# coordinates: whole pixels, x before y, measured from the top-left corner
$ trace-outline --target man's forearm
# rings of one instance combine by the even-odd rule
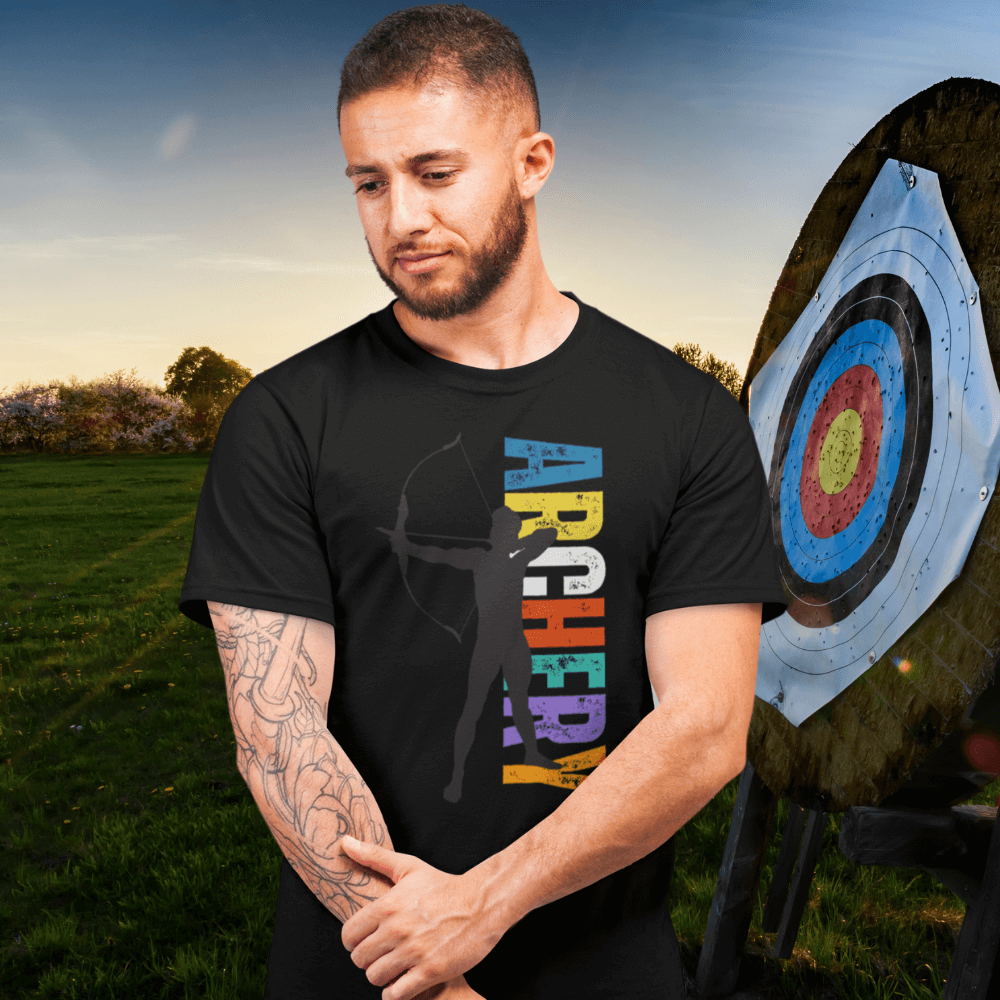
[[[208,601],[226,682],[227,698],[237,749],[237,766],[286,859],[328,910],[343,922],[364,905],[389,891],[389,880],[363,869],[341,852],[338,841],[345,834],[390,848],[391,843],[380,809],[349,758],[326,728],[327,702],[335,650],[332,625],[292,615]]]
[[[578,890],[638,860],[662,844],[703,807],[743,766],[730,740],[712,741],[713,734],[678,721],[663,705],[645,717],[556,810],[510,845],[466,873],[480,882],[485,905],[504,927],[511,926],[533,909]]]
[[[356,864],[339,850],[339,840],[344,834],[392,849],[392,845],[378,803],[341,747],[326,728],[314,724],[313,731],[299,734],[285,748],[269,744],[254,747],[252,754],[242,754],[240,769],[262,815],[287,860],[309,888],[333,915],[343,922],[363,906],[389,891],[391,881]]]

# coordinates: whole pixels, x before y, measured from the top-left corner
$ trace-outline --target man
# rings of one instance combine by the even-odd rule
[[[201,494],[181,610],[216,631],[241,771],[284,855],[268,970],[269,998],[659,1000],[684,996],[679,954],[668,910],[674,833],[743,768],[761,622],[779,614],[785,602],[774,564],[766,483],[749,425],[733,398],[711,377],[551,284],[541,259],[534,200],[554,166],[554,139],[542,131],[533,76],[517,37],[497,21],[463,6],[438,5],[399,11],[371,29],[344,61],[338,107],[341,138],[366,240],[376,269],[397,297],[389,306],[258,375],[241,391],[222,423]],[[509,596],[495,592],[520,583],[520,622],[511,628]],[[535,731],[524,733],[524,646],[532,667],[526,696]],[[601,235],[594,231],[588,253],[601,253]]]

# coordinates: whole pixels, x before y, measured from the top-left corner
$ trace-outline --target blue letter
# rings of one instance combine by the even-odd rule
[[[525,468],[505,471],[505,490],[517,490],[598,478],[602,477],[602,449],[510,438],[505,438],[505,456],[526,458],[529,465]],[[563,462],[572,464],[546,465],[546,459],[550,462]]]

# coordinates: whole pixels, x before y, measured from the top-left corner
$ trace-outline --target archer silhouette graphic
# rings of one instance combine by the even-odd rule
[[[475,601],[479,612],[477,638],[471,659],[466,701],[455,731],[453,777],[444,791],[445,800],[456,803],[461,797],[465,763],[490,686],[501,669],[509,692],[515,726],[525,746],[524,763],[558,771],[562,766],[543,755],[537,747],[534,723],[528,704],[528,692],[532,671],[531,654],[523,628],[522,610],[523,584],[527,564],[544,552],[557,538],[557,528],[539,529],[519,539],[522,522],[518,514],[507,506],[492,510],[489,538],[467,540],[488,542],[490,548],[446,548],[411,543],[404,528],[410,510],[405,493],[412,471],[400,497],[396,526],[392,529],[378,528],[390,537],[392,551],[398,555],[405,582],[407,559],[411,556],[431,563],[441,563],[473,573]],[[460,640],[460,634],[442,623],[436,622]],[[439,452],[460,443],[460,435]]]

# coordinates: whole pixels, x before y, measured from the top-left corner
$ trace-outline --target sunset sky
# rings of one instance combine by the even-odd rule
[[[0,389],[131,369],[155,384],[185,347],[207,345],[259,372],[386,304],[391,298],[368,258],[337,132],[335,109],[341,60],[364,31],[398,4],[378,2],[47,2],[0,3]],[[534,1],[478,4],[519,34],[537,77],[544,129],[555,137],[555,172],[537,199],[543,255],[555,284],[666,345],[694,340],[744,370],[774,283],[805,215],[838,163],[878,119],[912,94],[953,75],[1000,80],[1000,4],[990,2],[648,2],[598,3]]]

